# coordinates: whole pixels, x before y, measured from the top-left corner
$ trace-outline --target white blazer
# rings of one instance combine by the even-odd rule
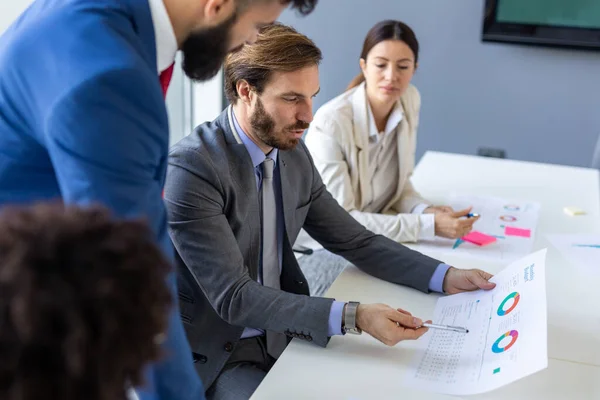
[[[364,83],[325,103],[317,112],[307,134],[305,141],[317,168],[327,188],[340,205],[371,231],[384,235],[398,242],[413,242],[418,241],[423,219],[432,217],[411,213],[414,207],[422,203],[428,204],[413,187],[410,178],[413,172],[415,161],[416,137],[419,120],[420,104],[420,95],[417,89],[411,85],[400,100],[405,115],[397,129],[397,145],[399,165],[399,181],[389,183],[396,186],[395,194],[385,206],[380,214],[364,212],[365,207],[372,201],[372,187],[369,181],[369,151],[368,103]],[[302,240],[295,243],[305,247],[319,248],[304,232]]]

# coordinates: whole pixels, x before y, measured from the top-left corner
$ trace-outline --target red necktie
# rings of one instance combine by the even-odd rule
[[[173,63],[165,70],[160,73],[160,81],[163,93],[165,98],[166,98],[167,92],[173,73],[174,67],[174,63]]]
[[[175,63],[173,63],[165,70],[161,72],[159,78],[164,97],[166,98],[167,92],[173,73]],[[162,196],[164,199],[164,191],[163,189]]]

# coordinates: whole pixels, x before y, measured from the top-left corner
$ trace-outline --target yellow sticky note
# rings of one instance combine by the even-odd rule
[[[564,210],[565,214],[572,216],[582,215],[586,214],[585,211],[577,207],[571,206],[567,206],[569,207],[565,207]]]

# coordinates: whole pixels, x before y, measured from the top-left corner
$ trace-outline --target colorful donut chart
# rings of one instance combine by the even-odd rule
[[[520,294],[517,292],[513,292],[504,298],[504,299],[498,308],[497,313],[500,316],[504,316],[508,314],[514,310],[518,303],[520,299]],[[504,308],[506,304],[510,299],[514,299],[514,301],[511,306],[507,309]]]
[[[498,338],[492,347],[492,351],[495,353],[501,353],[508,350],[513,346],[516,341],[518,337],[518,331],[514,330],[510,330],[512,331],[507,332]],[[506,345],[504,347],[500,347],[500,342],[505,338],[510,336],[511,337],[511,341]]]

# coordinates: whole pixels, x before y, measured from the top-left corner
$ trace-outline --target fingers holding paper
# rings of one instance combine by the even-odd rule
[[[446,294],[454,294],[462,292],[472,291],[481,289],[486,290],[490,290],[494,288],[496,284],[488,281],[493,277],[493,275],[478,269],[459,269],[452,267],[450,267],[447,272],[443,282],[443,289]]]

